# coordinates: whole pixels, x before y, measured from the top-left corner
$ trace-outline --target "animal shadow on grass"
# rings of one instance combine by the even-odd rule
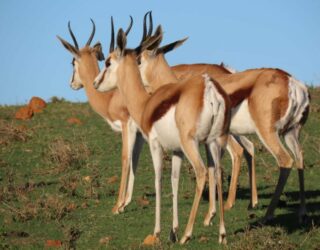
[[[300,203],[299,191],[285,192],[286,200],[289,202],[283,201],[279,201],[278,208],[286,209],[286,212],[283,214],[277,214],[277,209],[274,218],[270,221],[266,223],[266,225],[273,226],[280,226],[286,230],[289,234],[293,233],[298,230],[302,230],[303,232],[307,232],[311,231],[315,227],[320,227],[320,212],[319,214],[320,201],[307,201],[310,199],[316,199],[320,194],[320,190],[310,190],[305,192],[306,200],[307,216],[303,223],[299,223],[298,214]],[[261,217],[255,221],[249,224],[249,230],[265,226],[261,222]],[[259,196],[258,198],[271,199],[273,193],[270,193]],[[245,229],[239,229],[234,232],[236,233],[245,231]],[[263,205],[260,209],[266,209],[269,205]]]

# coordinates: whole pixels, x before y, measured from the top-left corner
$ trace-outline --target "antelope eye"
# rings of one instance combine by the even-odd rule
[[[141,65],[141,58],[140,54],[137,58],[137,64],[140,65]]]
[[[108,68],[111,64],[110,58],[108,58],[105,62],[105,67]]]
[[[75,64],[75,59],[73,59],[71,63],[72,66],[76,65]]]

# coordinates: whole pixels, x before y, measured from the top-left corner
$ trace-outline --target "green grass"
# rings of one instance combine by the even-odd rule
[[[148,148],[145,144],[141,157],[135,184],[133,201],[122,215],[112,215],[111,210],[116,200],[119,181],[108,185],[108,178],[120,175],[121,134],[115,134],[103,120],[91,110],[88,104],[71,103],[63,101],[51,103],[42,113],[36,114],[30,121],[18,121],[13,119],[17,106],[0,106],[0,249],[44,249],[47,240],[60,240],[63,248],[94,249],[137,249],[142,248],[143,239],[153,232],[155,203],[153,169]],[[315,87],[312,91],[312,107],[308,121],[302,133],[301,140],[304,149],[306,170],[305,175],[307,202],[309,218],[305,225],[299,225],[297,211],[299,204],[298,182],[297,170],[292,170],[282,199],[287,205],[277,209],[275,219],[271,226],[253,227],[255,222],[264,215],[277,181],[278,169],[273,158],[263,147],[255,136],[250,137],[256,145],[256,159],[259,208],[248,212],[249,197],[247,169],[243,163],[236,203],[233,209],[225,213],[228,246],[218,246],[218,216],[214,219],[212,227],[203,227],[202,223],[209,203],[202,199],[199,209],[192,240],[184,246],[169,243],[168,237],[171,226],[172,216],[170,173],[170,157],[165,158],[162,199],[161,242],[155,249],[320,249],[320,171],[320,90]],[[194,176],[186,160],[182,168],[179,190],[180,237],[187,222],[194,194]],[[223,161],[225,180],[230,173],[230,158],[226,154]],[[77,117],[82,121],[83,125],[73,125],[66,122],[69,117]],[[138,202],[142,196],[150,201],[149,205],[143,206]],[[57,157],[62,155],[65,149],[67,158]],[[227,192],[227,181],[224,181],[224,191]],[[90,176],[91,181],[86,181],[86,176]],[[10,135],[6,130],[15,131]],[[104,243],[99,241],[106,237]]]

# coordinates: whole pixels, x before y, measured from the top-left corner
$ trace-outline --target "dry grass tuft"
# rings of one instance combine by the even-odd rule
[[[247,228],[242,232],[236,234],[235,239],[232,243],[228,245],[227,249],[249,250],[253,249],[266,250],[274,249],[272,250],[290,250],[297,249],[297,245],[291,242],[285,230],[279,227],[271,227],[266,226],[262,227],[254,228],[251,229]]]
[[[59,138],[50,143],[47,154],[48,160],[51,163],[55,164],[57,168],[60,172],[68,168],[72,167],[78,169],[84,164],[86,163],[91,153],[85,142],[81,141],[82,140],[75,142],[71,142],[62,138]]]
[[[29,199],[25,199],[20,201],[20,206],[16,207],[6,202],[2,202],[2,206],[6,207],[6,211],[10,213],[12,217],[13,221],[24,222],[34,219],[55,220],[59,221],[65,217],[69,213],[75,210],[78,207],[73,203],[68,203],[61,197],[56,195],[52,195],[44,198],[41,198],[35,201],[30,201]]]
[[[19,141],[24,142],[31,137],[31,134],[25,126],[18,126],[13,124],[15,123],[11,122],[10,122],[0,119],[0,145],[8,145],[10,142],[15,141]]]

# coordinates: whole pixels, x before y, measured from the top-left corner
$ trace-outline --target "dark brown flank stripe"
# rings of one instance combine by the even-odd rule
[[[150,118],[150,128],[152,124],[157,121],[165,114],[166,114],[170,107],[178,102],[180,95],[181,92],[179,91],[172,96],[167,99],[163,100],[154,110]]]
[[[240,89],[230,94],[229,93],[229,97],[231,101],[231,107],[233,108],[239,105],[242,101],[250,96],[252,90],[252,86],[248,87],[250,88],[242,89]]]

